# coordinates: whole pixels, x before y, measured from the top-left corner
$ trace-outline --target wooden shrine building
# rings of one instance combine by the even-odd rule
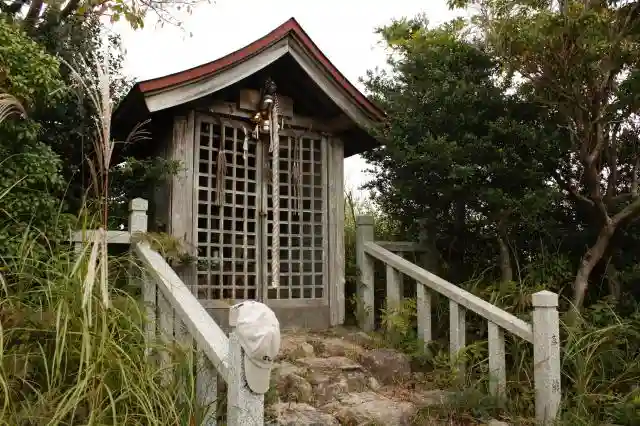
[[[252,299],[263,301],[275,311],[283,326],[318,328],[344,323],[344,158],[372,148],[377,144],[368,130],[383,119],[384,113],[353,86],[329,61],[293,18],[266,35],[243,48],[212,62],[178,73],[137,83],[114,113],[113,123],[122,132],[128,132],[137,124],[149,119],[152,138],[144,144],[153,154],[180,161],[183,169],[170,183],[157,189],[154,201],[156,219],[163,221],[172,235],[183,239],[197,254],[198,262],[181,274],[186,284],[220,324],[226,323],[229,303]]]

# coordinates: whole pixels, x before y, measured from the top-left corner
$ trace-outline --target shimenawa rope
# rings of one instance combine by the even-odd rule
[[[280,236],[279,209],[279,152],[280,148],[279,141],[279,103],[277,93],[274,97],[274,103],[270,112],[270,143],[269,150],[272,154],[272,211],[273,215],[272,226],[272,260],[271,265],[272,281],[271,288],[279,288],[279,248],[280,250],[279,241]]]

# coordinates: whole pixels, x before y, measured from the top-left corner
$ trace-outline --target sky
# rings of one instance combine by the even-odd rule
[[[355,86],[364,91],[363,85],[357,81],[370,69],[385,66],[385,51],[373,29],[389,22],[392,18],[411,17],[424,12],[432,24],[442,23],[454,17],[455,13],[449,10],[445,0],[323,0],[316,2],[297,0],[217,0],[210,3],[202,3],[193,10],[191,14],[182,13],[178,16],[183,20],[183,30],[167,25],[161,27],[156,24],[156,19],[149,16],[144,29],[134,31],[122,23],[114,24],[113,30],[121,35],[125,52],[125,72],[138,80],[153,78],[179,71],[211,61],[240,48],[263,36],[292,17],[296,18],[307,33],[329,59]],[[370,178],[364,171],[368,164],[359,156],[353,156],[345,160],[345,189],[356,191]]]

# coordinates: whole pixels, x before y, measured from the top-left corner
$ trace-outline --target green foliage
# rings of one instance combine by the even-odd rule
[[[417,339],[414,333],[416,312],[416,301],[413,299],[404,299],[400,305],[401,306],[393,307],[388,306],[383,309],[381,314],[382,318],[381,325],[384,332],[385,340],[393,347],[402,347],[405,342]]]
[[[547,142],[554,134],[539,118],[539,110],[532,104],[517,97],[505,94],[505,86],[495,77],[499,64],[479,44],[466,38],[458,21],[432,29],[421,19],[402,19],[378,30],[393,53],[388,57],[392,72],[369,73],[365,83],[375,99],[384,106],[390,118],[379,132],[385,146],[363,155],[382,172],[367,186],[377,192],[376,200],[384,212],[402,223],[404,229],[416,231],[416,218],[425,219],[429,236],[438,247],[449,251],[448,262],[456,262],[451,269],[459,272],[454,278],[462,278],[486,262],[487,244],[490,252],[498,253],[497,237],[508,240],[524,228],[533,231],[547,219],[549,203],[558,194],[544,182],[555,168],[558,146]]]
[[[569,136],[560,143],[553,174],[554,185],[573,206],[587,249],[582,248],[581,259],[576,268],[573,302],[579,309],[588,295],[597,298],[589,288],[589,277],[594,285],[599,263],[607,262],[622,263],[618,259],[622,239],[617,237],[640,213],[640,200],[638,192],[638,135],[637,118],[640,105],[638,95],[638,67],[640,63],[640,16],[637,11],[637,2],[565,0],[559,10],[546,1],[523,1],[483,0],[478,2],[484,11],[471,22],[481,33],[487,49],[507,74],[520,76],[513,83],[513,90],[546,111],[545,115]],[[450,2],[456,6],[468,5],[469,1]]]
[[[33,32],[45,30],[57,30],[72,20],[83,19],[89,16],[108,17],[112,23],[124,20],[134,29],[143,28],[145,18],[149,16],[149,12],[157,17],[159,24],[167,23],[181,27],[183,23],[175,16],[175,12],[183,10],[190,13],[194,7],[202,2],[201,0],[144,1],[136,0],[116,0],[108,2],[95,2],[84,0],[80,0],[69,2],[41,1],[25,2],[21,0],[8,0],[0,2],[0,13],[20,24],[26,31]]]
[[[2,166],[0,170],[0,192],[3,196],[0,211],[0,254],[15,253],[15,244],[22,244],[16,237],[32,231],[44,238],[45,231],[49,241],[59,240],[67,230],[68,218],[60,214],[62,193],[64,189],[64,182],[60,173],[61,160],[48,146],[41,142],[42,127],[28,116],[36,109],[54,106],[59,102],[63,83],[58,72],[58,61],[11,24],[0,19],[0,68],[2,72],[0,79],[0,89],[9,92],[23,103],[27,111],[27,117],[17,119],[11,118],[0,123],[0,156]]]
[[[115,105],[133,83],[122,74],[123,53],[118,36],[106,35],[96,15],[89,15],[81,19],[68,19],[55,28],[48,27],[36,28],[29,35],[51,54],[61,58],[63,64],[58,68],[66,87],[60,94],[61,100],[54,106],[38,109],[32,116],[42,127],[42,141],[50,147],[65,160],[62,166],[62,175],[68,185],[65,195],[69,211],[76,213],[83,207],[86,196],[93,197],[94,191],[87,193],[92,181],[87,159],[94,159],[95,117],[97,113],[95,106],[83,85],[73,78],[74,72],[82,76],[89,87],[98,85],[97,66],[104,63],[104,56],[108,54],[109,68],[109,92]],[[112,193],[117,204],[122,188],[117,185],[112,185]],[[115,155],[119,157],[127,147],[118,143]],[[111,170],[117,174],[115,163]]]
[[[486,322],[467,312],[467,346],[455,360],[449,358],[448,337],[449,315],[446,298],[432,295],[432,331],[435,339],[425,349],[415,334],[416,312],[414,299],[405,299],[398,309],[383,309],[378,344],[398,349],[412,356],[412,369],[424,372],[424,382],[438,389],[451,389],[455,395],[444,407],[431,407],[418,414],[417,419],[478,423],[494,417],[515,424],[533,424],[534,406],[532,350],[530,344],[506,333],[507,375],[506,401],[499,401],[490,395],[488,385],[489,372]],[[636,386],[640,378],[640,305],[631,302],[627,318],[621,318],[615,311],[609,300],[603,300],[590,306],[584,313],[582,327],[578,329],[562,325],[562,374],[563,399],[559,425],[597,425],[608,423],[631,426],[640,421],[640,395]],[[536,288],[514,288],[506,294],[495,288],[472,281],[462,287],[528,321],[531,309],[530,298],[523,302]],[[466,375],[462,378],[457,364],[461,361],[466,364]],[[536,278],[530,277],[525,282],[535,282]]]
[[[0,63],[2,72],[0,76],[0,87],[3,91],[11,93],[22,102],[28,110],[42,105],[53,103],[59,98],[59,92],[62,88],[62,83],[59,72],[59,63],[56,58],[47,54],[38,44],[26,37],[26,35],[15,26],[0,18]]]
[[[134,241],[144,241],[148,243],[153,250],[161,254],[164,259],[173,267],[175,268],[195,262],[198,259],[190,254],[190,247],[182,240],[165,233],[149,232],[134,237]]]
[[[109,285],[109,304],[105,305],[98,290],[90,293],[89,304],[85,306],[89,254],[87,249],[78,257],[69,250],[50,251],[46,257],[33,257],[33,247],[41,243],[37,240],[26,240],[14,257],[2,257],[0,313],[0,421],[2,425],[53,424],[183,425],[196,420],[202,411],[195,403],[194,354],[184,348],[151,344],[152,357],[148,359],[145,335],[143,307],[132,297],[130,288],[117,289]],[[174,362],[169,366],[175,373],[167,383],[163,381],[167,371],[153,360],[161,350],[169,353]],[[131,266],[131,258],[110,258],[110,269],[118,264]]]
[[[151,158],[145,158],[125,157],[122,162],[112,168],[110,172],[110,190],[111,194],[110,217],[110,228],[116,228],[122,224],[127,223],[128,211],[128,202],[134,198],[143,198],[150,201],[150,208],[151,218],[150,229],[162,231],[167,229],[168,224],[163,222],[156,214],[154,203],[156,188],[167,183],[168,179],[177,174],[183,167],[180,162],[159,157]]]

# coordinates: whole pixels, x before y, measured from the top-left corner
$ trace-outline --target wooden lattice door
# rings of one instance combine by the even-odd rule
[[[203,116],[196,123],[197,162],[198,166],[197,223],[198,275],[196,295],[201,300],[241,300],[261,298],[259,282],[259,249],[261,240],[258,223],[259,190],[258,147],[255,141],[249,139],[246,144],[242,129],[229,123]],[[221,160],[225,162],[222,168],[217,168]]]
[[[271,157],[266,140],[258,143],[251,138],[245,139],[244,129],[249,125],[233,121],[219,121],[214,117],[202,116],[196,121],[197,205],[196,226],[198,258],[198,278],[194,292],[201,301],[264,299],[289,301],[327,298],[327,237],[326,214],[327,185],[326,166],[326,141],[318,138],[281,135],[279,174],[280,286],[270,289],[271,255],[273,228]],[[298,168],[300,174],[292,173],[294,166]],[[298,182],[293,176],[301,177]],[[222,160],[223,167],[217,167]]]
[[[280,199],[279,213],[280,239],[280,282],[278,288],[269,288],[267,292],[268,299],[296,301],[295,300],[326,299],[327,256],[326,215],[326,140],[297,135],[295,136],[281,136],[280,141],[279,193]],[[263,248],[266,252],[265,282],[271,283],[271,272],[273,225],[272,192],[269,185],[267,201],[267,237]],[[267,153],[268,164],[273,160],[271,154]]]

